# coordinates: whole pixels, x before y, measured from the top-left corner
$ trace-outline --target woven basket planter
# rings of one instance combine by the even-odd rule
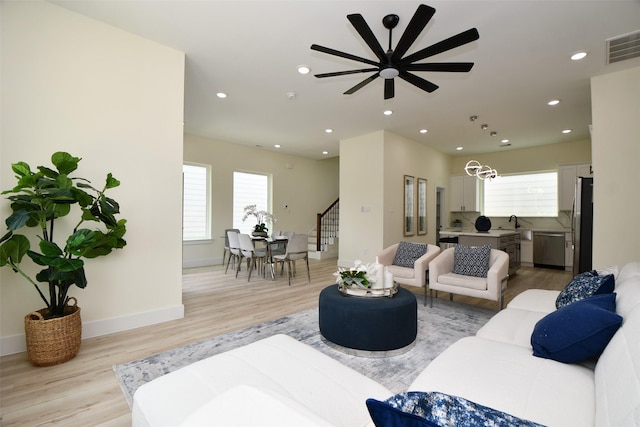
[[[64,311],[65,315],[59,318],[45,319],[48,309],[42,309],[28,314],[25,318],[25,330],[27,353],[29,359],[35,366],[49,366],[63,363],[73,358],[79,350],[81,341],[82,327],[80,312],[76,298],[72,297],[68,301],[74,305],[67,305]]]

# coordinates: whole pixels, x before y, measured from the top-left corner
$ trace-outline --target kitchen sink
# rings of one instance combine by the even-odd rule
[[[519,229],[521,237],[521,240],[528,240],[528,241],[532,240],[533,236],[533,234],[531,229]]]

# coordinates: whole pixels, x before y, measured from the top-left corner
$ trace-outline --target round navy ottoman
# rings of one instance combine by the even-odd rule
[[[386,351],[399,349],[405,347],[414,342],[417,334],[417,303],[414,294],[409,291],[400,288],[393,298],[383,297],[368,297],[346,296],[339,291],[337,285],[332,285],[322,290],[319,297],[319,328],[322,335],[328,340],[341,346],[353,349],[371,351]]]

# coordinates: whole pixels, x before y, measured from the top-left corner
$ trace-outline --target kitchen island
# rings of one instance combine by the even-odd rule
[[[515,274],[520,266],[520,241],[521,237],[520,232],[514,230],[496,229],[485,232],[481,232],[468,230],[440,231],[440,237],[457,237],[459,244],[470,246],[479,246],[489,244],[492,248],[507,252],[509,256],[509,275]]]

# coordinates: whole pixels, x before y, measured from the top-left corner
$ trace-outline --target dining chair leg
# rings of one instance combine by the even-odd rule
[[[305,258],[307,269],[308,277],[308,281],[310,284],[310,271],[308,258],[309,257]]]
[[[229,267],[229,266],[231,259],[234,255],[230,253],[226,266],[225,270],[225,274],[226,274]]]
[[[290,287],[291,286],[292,272],[291,260],[289,258],[287,261],[288,283]],[[295,263],[294,261],[294,265],[295,267]]]

